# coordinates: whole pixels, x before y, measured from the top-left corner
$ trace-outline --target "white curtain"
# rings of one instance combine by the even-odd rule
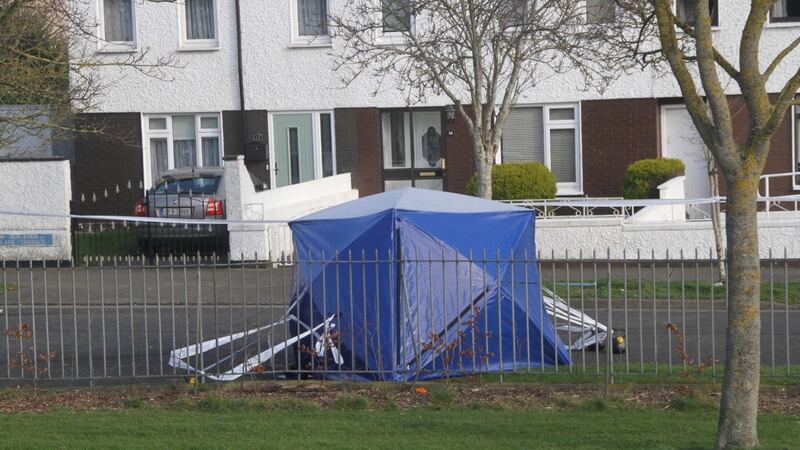
[[[596,24],[605,23],[613,23],[615,18],[615,12],[616,4],[614,0],[586,0],[587,22]]]
[[[175,168],[181,168],[196,167],[196,163],[195,140],[175,140],[173,143],[175,164]]]
[[[208,167],[216,167],[220,166],[219,153],[219,142],[218,138],[203,138],[202,142],[203,166]]]
[[[676,12],[678,17],[681,18],[688,23],[694,23],[694,13],[693,6],[690,1],[684,0],[677,0],[676,5]]]
[[[328,34],[327,0],[297,0],[298,10],[298,34],[301,36],[323,36]]]
[[[410,0],[382,0],[383,20],[383,28],[385,32],[400,32],[410,30],[411,24],[411,9]]]
[[[787,17],[787,0],[777,0],[774,4],[771,11],[771,17],[778,18]]]
[[[150,139],[151,163],[151,167],[152,183],[155,185],[161,177],[168,169],[168,155],[167,140],[162,138],[162,139]]]
[[[173,142],[174,162],[175,168],[193,167],[197,166],[195,131],[195,116],[173,116],[172,122],[173,132]]]
[[[214,0],[185,0],[187,39],[191,40],[200,39],[215,39]]]
[[[104,28],[105,40],[109,42],[129,42],[133,41],[133,5],[131,0],[104,0],[103,7],[104,23],[103,21]]]

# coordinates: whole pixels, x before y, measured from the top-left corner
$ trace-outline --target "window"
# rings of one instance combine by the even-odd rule
[[[800,22],[800,0],[776,0],[770,12],[770,22],[776,23],[785,22]]]
[[[146,171],[146,182],[148,186],[155,184],[166,171],[179,168],[198,167],[215,167],[221,165],[221,131],[219,115],[213,114],[191,115],[184,114],[149,116],[144,120],[145,138],[145,150],[144,155]]]
[[[501,6],[498,10],[498,20],[503,28],[512,28],[524,25],[529,13],[529,0],[504,0]]]
[[[99,3],[101,8],[100,15],[100,26],[101,48],[108,50],[124,50],[133,48],[135,39],[134,10],[134,5],[133,0],[103,0]]]
[[[586,0],[586,22],[590,24],[600,24],[613,23],[615,20],[616,8],[616,4],[615,0]]]
[[[382,0],[382,21],[384,33],[401,32],[407,32],[411,30],[412,22],[412,8],[410,0]]]
[[[549,168],[556,177],[559,195],[573,195],[582,193],[579,140],[578,111],[576,104],[558,105],[519,107],[513,109],[509,117],[503,134],[502,147],[502,159],[503,163],[520,162],[540,162]]]
[[[676,0],[676,15],[685,22],[690,25],[694,25],[695,21],[693,0]],[[715,27],[719,26],[718,0],[708,0],[712,26]]]
[[[384,162],[384,168],[410,168],[410,141],[409,136],[410,132],[408,112],[393,111],[384,113],[382,118],[383,134]]]
[[[299,46],[327,46],[331,43],[329,27],[329,0],[292,0],[293,31],[292,44]]]
[[[216,0],[184,0],[179,7],[179,15],[181,27],[181,36],[180,47],[183,49],[214,49],[219,47],[216,5]]]

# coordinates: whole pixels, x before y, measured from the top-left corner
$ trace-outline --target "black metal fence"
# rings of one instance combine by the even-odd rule
[[[292,311],[293,271],[322,264],[318,261],[292,261],[287,257],[242,262],[195,252],[178,256],[143,255],[99,257],[90,264],[41,264],[31,261],[2,261],[0,319],[6,334],[0,344],[0,381],[32,380],[120,380],[132,378],[166,378],[196,376],[225,380],[242,376],[271,378],[324,376],[336,367],[332,350],[339,344],[324,322],[302,325],[317,330],[309,341],[291,340],[298,335],[297,311]],[[570,351],[571,364],[546,366],[531,364],[531,356],[520,353],[516,373],[573,374],[676,375],[704,372],[704,376],[719,377],[725,364],[726,287],[718,278],[717,263],[706,250],[706,258],[699,254],[671,260],[654,260],[641,255],[619,261],[596,256],[571,259],[519,258],[512,262],[538,268],[542,296],[549,299],[546,316]],[[800,260],[777,257],[762,260],[761,317],[761,359],[765,376],[800,377],[800,344]],[[385,259],[362,255],[338,255],[336,267],[344,273],[366,273]],[[408,351],[417,354],[431,350],[444,365],[448,350],[433,350],[439,344],[426,338],[430,330],[417,329],[417,347]],[[379,308],[360,286],[351,286],[347,301]],[[456,260],[454,267],[484,267],[488,260]],[[621,336],[624,345],[613,353],[602,328],[613,331],[611,345]],[[422,259],[409,262],[430,271],[436,260]],[[430,295],[435,298],[454,286],[431,287]],[[483,372],[480,366],[450,375],[469,375]],[[465,327],[466,318],[447,326]],[[321,297],[333,292],[313,292]],[[312,356],[312,365],[302,363]],[[592,345],[591,336],[601,338]],[[370,341],[367,346],[384,344]]]

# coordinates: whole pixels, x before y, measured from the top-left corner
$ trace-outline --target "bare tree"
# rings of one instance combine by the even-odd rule
[[[432,97],[446,98],[466,123],[471,135],[477,174],[477,193],[479,197],[492,198],[491,170],[501,142],[503,128],[514,104],[523,91],[534,88],[539,80],[570,69],[580,72],[588,79],[606,81],[604,59],[598,58],[585,26],[585,10],[569,0],[355,0],[347,3],[332,14],[331,22],[334,35],[344,42],[343,51],[338,55],[336,67],[343,75],[344,83],[349,84],[364,74],[380,81],[373,95],[384,89],[400,89],[409,104],[421,103]]]
[[[180,67],[179,63],[172,57],[153,57],[148,49],[121,53],[104,53],[97,50],[104,42],[97,32],[97,21],[94,14],[94,0],[0,0],[0,104],[7,105],[0,117],[0,148],[7,148],[31,136],[47,141],[69,138],[75,133],[104,133],[103,124],[81,125],[74,120],[75,115],[93,109],[102,91],[111,80],[99,78],[97,68],[114,67],[135,71],[160,79],[170,79],[168,69]]]
[[[726,222],[728,292],[728,313],[725,370],[717,435],[717,448],[758,447],[756,426],[760,375],[760,279],[757,225],[757,186],[770,148],[770,139],[780,125],[788,108],[793,104],[800,84],[800,69],[793,68],[777,94],[769,96],[766,86],[778,68],[800,44],[800,35],[762,65],[760,44],[763,30],[774,0],[752,0],[743,26],[738,39],[738,55],[728,55],[714,42],[709,0],[692,0],[678,1],[687,14],[676,15],[673,0],[616,0],[622,15],[608,35],[609,42],[625,52],[615,55],[643,65],[656,64],[668,69],[678,84],[689,114],[704,143],[713,156],[727,187]],[[735,112],[724,85],[731,80],[740,91],[750,121],[743,140],[735,140],[732,118]]]

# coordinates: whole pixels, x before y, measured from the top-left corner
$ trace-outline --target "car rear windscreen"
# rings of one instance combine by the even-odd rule
[[[206,176],[204,177],[198,177],[182,179],[167,179],[162,181],[153,191],[157,194],[177,194],[175,193],[187,194],[191,192],[193,194],[215,194],[220,181],[220,176]]]

